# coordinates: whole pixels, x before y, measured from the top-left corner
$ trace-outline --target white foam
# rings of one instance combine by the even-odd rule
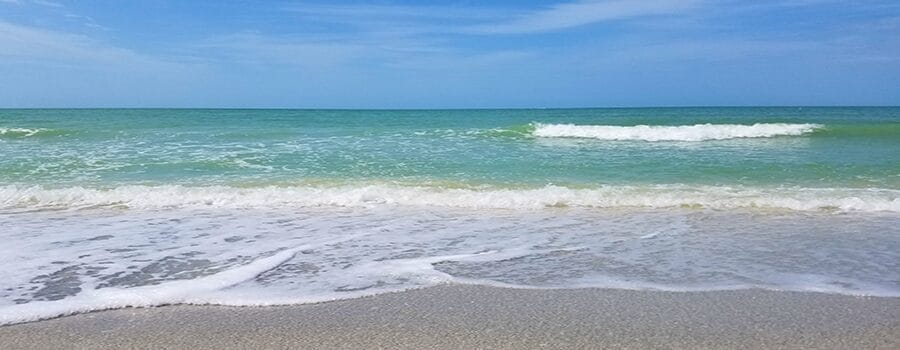
[[[528,189],[450,189],[435,187],[376,184],[374,185],[266,187],[244,188],[221,186],[190,186],[172,185],[150,186],[123,186],[110,189],[100,189],[79,187],[59,188],[8,185],[0,187],[0,209],[41,209],[45,208],[72,209],[99,207],[116,207],[138,209],[179,208],[190,207],[215,208],[334,207],[423,206],[466,208],[525,209],[537,209],[551,207],[583,207],[600,208],[639,207],[650,208],[693,207],[717,209],[760,208],[808,211],[825,210],[875,212],[879,211],[900,212],[900,191],[888,189],[820,188],[784,187],[773,188],[671,185],[636,186],[605,186],[584,189],[550,186]]]
[[[757,288],[895,297],[900,295],[894,270],[897,215],[850,213],[835,216],[825,213],[663,210],[598,211],[594,210],[477,210],[425,207],[329,208],[281,208],[259,210],[210,208],[206,209],[46,211],[0,215],[0,255],[15,264],[0,264],[0,325],[97,310],[175,304],[208,304],[242,306],[299,304],[351,298],[451,283],[466,283],[521,288],[574,288],[593,287],[646,290],[693,291]]]
[[[5,135],[24,137],[28,137],[43,132],[47,131],[49,129],[37,128],[8,128],[0,127],[0,136]]]
[[[97,289],[87,288],[78,294],[59,301],[39,301],[0,307],[0,325],[33,321],[72,314],[129,307],[147,307],[172,304],[186,304],[203,305],[207,304],[228,305],[264,305],[268,303],[224,302],[215,297],[215,293],[250,280],[290,260],[300,251],[359,237],[367,234],[356,234],[344,238],[328,240],[314,244],[307,244],[283,250],[269,256],[261,257],[247,264],[236,267],[211,275],[192,279],[171,281],[160,284],[126,288],[110,287]]]
[[[752,289],[759,289],[772,291],[807,292],[857,296],[899,298],[900,294],[896,289],[886,288],[880,285],[870,284],[851,279],[844,279],[837,281],[830,277],[811,274],[782,274],[772,273],[772,279],[759,284],[736,283],[700,284],[668,284],[648,282],[608,276],[596,275],[582,280],[569,282],[565,287],[551,286],[540,286],[506,283],[487,280],[463,278],[457,278],[453,281],[460,284],[481,285],[504,288],[542,290],[578,289],[595,288],[643,291],[659,291],[683,293],[700,292],[729,291]],[[858,289],[843,288],[838,283],[846,283],[855,285]],[[793,279],[781,281],[785,276]]]
[[[646,125],[628,126],[595,125],[549,124],[536,123],[533,135],[539,137],[553,137],[586,138],[604,140],[678,141],[695,141],[718,140],[741,138],[757,138],[781,136],[792,136],[808,134],[824,126],[816,124],[759,123],[751,125],[727,124],[706,124],[671,126]]]
[[[283,251],[269,257],[261,258],[249,264],[210,276],[195,279],[170,282],[158,285],[128,288],[116,288],[88,289],[75,296],[67,298],[63,301],[38,301],[4,307],[0,319],[0,325],[32,321],[76,313],[127,307],[145,307],[179,303],[188,303],[198,295],[217,290],[246,281],[292,258],[299,250],[293,249]]]

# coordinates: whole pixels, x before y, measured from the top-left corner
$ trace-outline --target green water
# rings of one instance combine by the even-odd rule
[[[379,111],[349,110],[227,110],[125,109],[74,110],[0,110],[0,184],[107,187],[131,184],[163,184],[252,186],[320,183],[389,182],[398,184],[476,187],[527,188],[551,184],[576,188],[606,185],[682,184],[725,185],[791,185],[811,187],[900,188],[900,108],[796,108],[663,108],[629,109]],[[616,141],[562,137],[534,137],[532,123],[590,125],[668,125],[780,123],[821,125],[819,129],[802,135],[723,139],[696,142],[632,140]]]

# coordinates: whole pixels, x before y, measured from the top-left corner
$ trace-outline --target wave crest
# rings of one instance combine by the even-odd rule
[[[103,207],[117,207],[138,209],[197,207],[249,208],[302,207],[369,207],[389,205],[402,206],[426,206],[479,209],[537,209],[553,207],[617,208],[622,207],[667,208],[677,207],[721,209],[757,208],[808,211],[829,211],[900,212],[900,190],[880,189],[824,188],[769,188],[672,185],[638,186],[607,186],[584,189],[551,186],[529,189],[452,189],[436,187],[387,185],[325,186],[309,186],[244,188],[223,186],[188,186],[174,185],[152,186],[123,186],[110,189],[98,189],[78,187],[52,189],[37,186],[21,187],[13,185],[0,187],[0,209],[42,208],[73,209]]]
[[[813,132],[824,126],[817,124],[756,123],[752,125],[730,124],[704,124],[673,126],[646,125],[628,126],[596,125],[552,124],[535,123],[532,135],[539,137],[553,137],[586,138],[604,140],[678,141],[692,141],[721,140],[739,138],[757,138],[781,136],[796,136]]]
[[[44,133],[51,131],[50,129],[38,128],[4,128],[0,127],[0,137],[19,138],[29,137]]]

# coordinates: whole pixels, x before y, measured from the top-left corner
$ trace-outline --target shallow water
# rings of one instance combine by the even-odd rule
[[[98,309],[182,303],[241,305],[291,304],[346,298],[446,283],[468,283],[528,288],[597,287],[683,291],[755,288],[900,297],[900,108],[703,108],[665,109],[438,111],[129,110],[0,110],[0,258],[0,325]]]

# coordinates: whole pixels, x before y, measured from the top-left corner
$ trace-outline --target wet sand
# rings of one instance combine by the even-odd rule
[[[777,292],[756,290],[683,293],[597,289],[559,290],[527,290],[458,285],[446,286],[310,305],[262,307],[180,306],[103,311],[23,324],[0,327],[0,349],[38,349],[171,348],[216,349],[249,348],[346,349],[399,348],[405,349],[642,348],[732,348],[785,349],[808,348],[859,349],[900,349],[900,298],[859,297],[813,293]]]

